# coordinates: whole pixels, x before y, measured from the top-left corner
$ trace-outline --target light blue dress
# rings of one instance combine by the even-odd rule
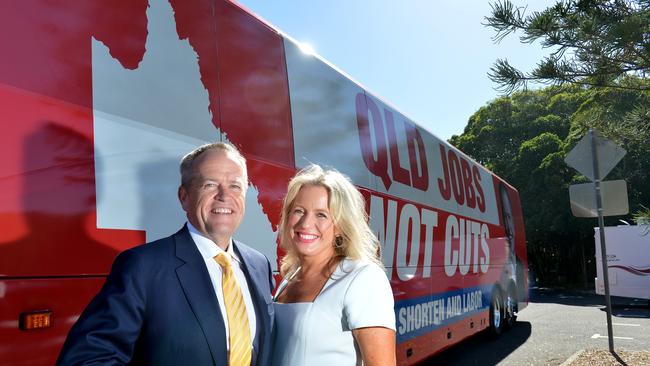
[[[383,270],[374,263],[353,261],[345,259],[335,270],[313,302],[299,303],[274,303],[276,331],[275,347],[273,353],[273,366],[298,366],[302,365],[317,366],[336,366],[361,365],[361,355],[352,335],[352,329],[367,327],[383,327],[395,330],[395,319],[393,295],[389,282]]]

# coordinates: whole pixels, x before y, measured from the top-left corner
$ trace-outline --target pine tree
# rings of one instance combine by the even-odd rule
[[[650,68],[650,0],[562,0],[542,11],[526,15],[525,8],[515,6],[508,0],[501,0],[491,4],[492,10],[491,15],[486,18],[486,26],[492,27],[496,32],[495,41],[499,41],[512,33],[521,32],[520,40],[524,43],[532,43],[538,41],[543,47],[552,49],[551,54],[540,61],[532,71],[524,72],[514,67],[505,59],[497,59],[488,76],[497,84],[499,89],[508,94],[515,90],[526,87],[529,81],[553,84],[569,83],[600,87],[610,87],[635,90],[648,90],[646,85],[619,83],[623,77],[631,75],[645,78]]]

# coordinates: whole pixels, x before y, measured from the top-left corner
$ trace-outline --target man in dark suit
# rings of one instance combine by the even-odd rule
[[[223,142],[201,146],[184,157],[181,163],[181,185],[178,191],[180,201],[189,222],[178,232],[168,237],[122,252],[116,259],[103,288],[87,307],[69,333],[58,360],[59,365],[95,364],[198,365],[263,366],[269,364],[272,344],[273,310],[271,298],[272,281],[270,263],[262,254],[232,238],[244,215],[247,175],[245,158],[233,147]],[[229,301],[232,286],[225,278],[236,279],[239,313],[233,311]],[[229,266],[217,263],[217,257],[227,257]],[[235,361],[233,353],[243,353]]]

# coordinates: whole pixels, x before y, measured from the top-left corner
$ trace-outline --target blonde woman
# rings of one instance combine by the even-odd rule
[[[395,320],[392,291],[377,255],[378,249],[376,237],[369,227],[363,197],[347,178],[336,170],[323,170],[319,165],[310,165],[301,171],[290,181],[283,205],[280,227],[280,244],[287,252],[282,262],[281,271],[284,279],[277,290],[275,299],[276,335],[273,357],[273,365],[320,365],[335,366],[358,365],[395,365]]]

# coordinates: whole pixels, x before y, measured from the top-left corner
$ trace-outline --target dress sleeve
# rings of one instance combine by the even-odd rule
[[[349,329],[354,329],[366,327],[383,327],[395,330],[396,328],[395,322],[394,303],[392,290],[389,282],[383,270],[378,266],[374,264],[367,264],[361,268],[352,280],[346,292],[344,299],[344,312],[346,316]]]

